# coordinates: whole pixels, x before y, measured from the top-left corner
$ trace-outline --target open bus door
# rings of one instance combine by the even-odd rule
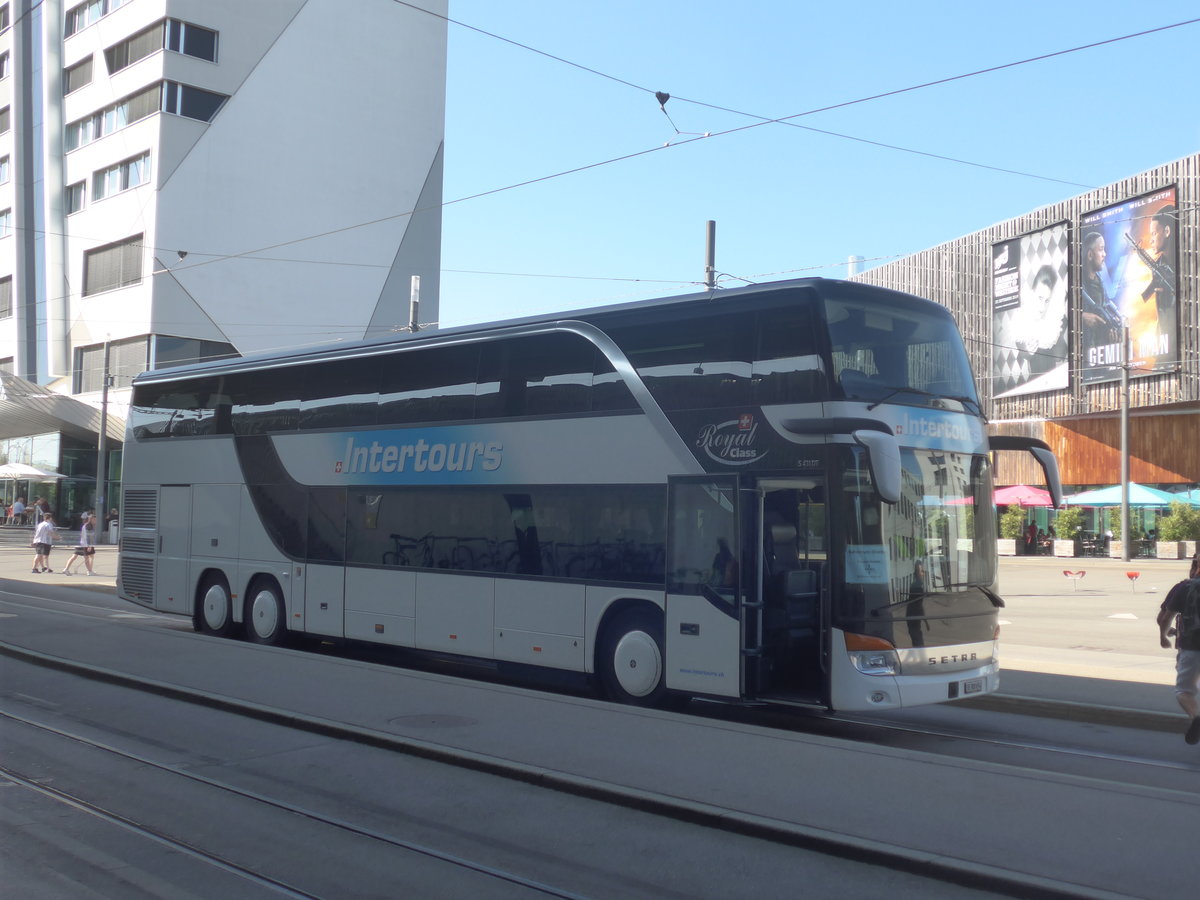
[[[761,478],[756,485],[757,572],[755,577],[759,598],[758,632],[751,628],[753,619],[748,617],[746,637],[748,659],[759,658],[753,689],[754,696],[807,704],[824,704],[826,691],[827,624],[829,620],[828,521],[824,479],[808,477]]]
[[[667,589],[665,603],[667,688],[695,694],[740,698],[744,684],[742,623],[744,573],[738,477],[734,475],[673,476],[668,483]]]

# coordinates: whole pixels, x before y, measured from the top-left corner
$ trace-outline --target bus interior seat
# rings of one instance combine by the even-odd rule
[[[844,386],[859,386],[864,385],[870,382],[870,378],[864,371],[857,369],[843,369],[840,373],[838,377],[839,382]]]
[[[810,568],[789,569],[781,574],[782,591],[785,602],[786,616],[786,626],[789,630],[815,628],[818,619],[819,603],[819,579],[818,572]]]
[[[792,640],[815,635],[819,620],[820,572],[815,568],[799,567],[785,569],[777,573],[772,582],[774,602],[770,603],[764,611],[764,629]]]

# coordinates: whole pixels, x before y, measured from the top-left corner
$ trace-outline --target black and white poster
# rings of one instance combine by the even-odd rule
[[[1001,398],[1066,388],[1069,383],[1069,226],[1064,222],[1041,230],[994,244],[991,249],[993,330],[993,397]]]

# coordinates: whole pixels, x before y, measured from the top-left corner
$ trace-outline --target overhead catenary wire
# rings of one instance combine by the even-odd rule
[[[779,119],[771,119],[678,96],[674,98],[677,102],[690,103],[753,117],[760,120],[753,125],[718,133],[712,136],[727,134],[764,124],[776,122],[804,128],[809,128],[789,121],[800,116],[810,115],[814,113],[912,91],[928,87],[1032,62],[1150,34],[1195,23],[1200,19],[1192,19],[1187,21],[1083,45],[983,69],[972,72],[893,90],[870,96],[823,107]],[[269,250],[346,231],[413,214],[423,210],[416,209],[333,230],[278,243],[258,250],[243,251],[235,254],[209,253],[202,251],[191,251],[195,256],[208,257],[182,266],[167,267],[172,271],[179,271],[224,260],[240,259],[300,263],[312,265],[338,265],[366,267],[383,267],[383,264],[355,263],[329,260],[293,259],[260,256],[260,254]],[[451,23],[506,42],[557,61],[645,92],[656,93],[647,88],[549,53],[452,19],[446,19]],[[442,204],[444,206],[462,202],[517,188],[569,174],[627,159],[666,148],[655,147],[650,149],[554,174],[448,201]],[[876,144],[898,150],[949,159],[935,155],[847,135],[841,135],[834,132],[824,132],[820,129],[808,129],[871,144]],[[668,279],[622,279],[610,277],[596,277],[596,280],[626,280],[630,281],[669,284],[698,284],[694,281],[685,281],[679,282]],[[591,277],[586,276],[522,273],[511,273],[525,277],[569,278],[584,279]],[[831,268],[845,264],[840,262],[821,266],[813,266],[800,269],[786,270],[790,272],[809,271],[817,269]],[[754,279],[725,273],[728,278],[753,283]],[[436,14],[401,0],[394,1],[432,15]],[[1013,170],[1000,170],[1023,174]],[[754,276],[760,278],[765,276]]]
[[[785,124],[814,132],[881,147],[1005,173],[1040,179],[1090,189],[1098,189],[1090,185],[975,162],[798,124],[790,120],[805,116],[911,92],[1165,31],[1200,22],[1197,18],[1089,43],[854,99],[831,104],[783,117],[770,118],[698,100],[666,94],[455,19],[403,0],[393,2],[488,37],[646,93],[656,95],[665,114],[665,101],[669,99],[757,119],[753,124],[711,133],[687,133],[676,130],[677,135],[691,135],[689,139],[651,148],[443,202],[444,207],[477,199],[627,160],[705,138],[724,136],[768,124]],[[170,267],[174,272],[222,261],[244,258],[263,258],[256,255],[278,248],[330,236],[416,214],[436,207],[418,207],[414,209],[237,253],[221,253],[190,250],[196,255],[208,258],[187,265]],[[304,260],[299,262],[315,263],[320,261]]]
[[[441,202],[442,208],[542,183],[704,140],[731,135],[774,123],[791,124],[794,119],[902,94],[1118,42],[1200,22],[1199,18],[1009,62],[1003,64],[832,104],[777,118],[765,118],[732,110],[724,110],[757,119],[753,123],[724,130],[687,136],[680,140],[503,186]],[[438,208],[431,206],[417,208],[236,253],[220,254],[197,253],[210,258],[180,267],[174,267],[176,271],[249,256],[374,225]],[[627,81],[438,14],[402,0],[392,0],[397,3],[561,62],[653,95],[661,92]],[[1000,171],[1093,189],[1092,186],[1005,169]],[[849,138],[922,155],[939,156],[866,139]],[[679,101],[725,109],[711,104],[675,97]],[[966,162],[948,157],[938,157],[949,161]],[[989,169],[999,169],[995,167],[971,163]],[[833,132],[826,133],[842,137],[851,137]]]

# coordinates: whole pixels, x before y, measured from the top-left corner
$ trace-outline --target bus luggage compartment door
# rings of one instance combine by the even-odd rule
[[[736,697],[742,694],[741,631],[739,616],[740,567],[737,477],[708,475],[673,478],[669,481],[666,619],[666,687],[696,694]]]
[[[156,568],[155,608],[164,611],[187,614],[191,612],[191,598],[189,592],[189,562],[192,507],[190,486],[171,485],[160,487],[158,517],[159,546]]]

